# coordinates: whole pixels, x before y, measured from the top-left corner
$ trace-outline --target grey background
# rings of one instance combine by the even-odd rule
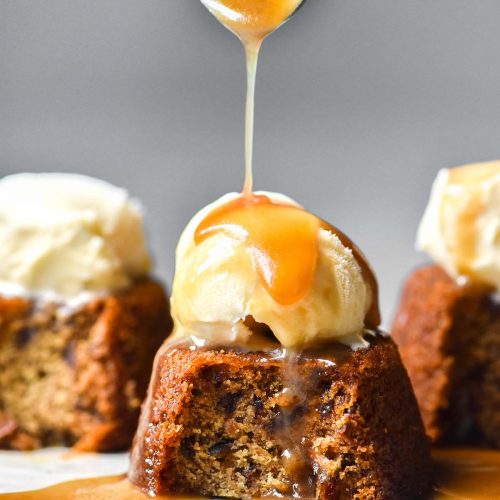
[[[500,157],[500,2],[496,0],[309,0],[297,16],[266,42],[262,55],[257,90],[255,168],[256,188],[283,191],[343,229],[364,249],[379,275],[386,323],[392,312],[401,280],[413,266],[426,259],[413,251],[414,236],[433,178],[440,167]],[[225,192],[239,189],[242,184],[244,68],[240,44],[209,15],[197,0],[0,0],[0,175],[26,171],[71,171],[97,176],[128,188],[148,209],[147,223],[160,275],[169,280],[173,272],[175,243],[182,228],[196,210]]]

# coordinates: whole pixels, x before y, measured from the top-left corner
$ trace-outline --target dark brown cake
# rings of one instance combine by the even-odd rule
[[[125,449],[129,446],[136,427],[140,407],[149,380],[154,354],[171,329],[168,302],[163,288],[155,281],[147,280],[135,284],[121,292],[104,296],[87,303],[76,311],[66,313],[60,304],[41,305],[27,300],[0,297],[0,448],[29,449],[52,445],[72,445],[81,450],[103,451]]]
[[[402,358],[411,379],[422,414],[427,433],[434,442],[471,442],[500,447],[500,307],[489,292],[468,286],[459,286],[440,266],[430,265],[414,271],[405,284],[400,305],[393,325],[393,337],[399,347]]]
[[[372,339],[369,348],[355,352],[339,345],[329,353],[329,348],[302,357],[293,365],[264,352],[245,353],[228,348],[196,349],[183,345],[165,345],[156,358],[154,373],[133,446],[129,479],[151,495],[162,493],[185,493],[237,498],[294,496],[305,498],[336,499],[410,499],[419,497],[430,489],[431,482],[429,450],[414,395],[395,346],[389,338],[378,336]]]

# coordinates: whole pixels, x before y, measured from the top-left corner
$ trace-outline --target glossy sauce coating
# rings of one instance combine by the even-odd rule
[[[237,198],[211,212],[200,224],[195,233],[195,242],[198,244],[214,234],[222,232],[246,239],[249,245],[254,266],[264,286],[273,299],[283,305],[289,305],[298,301],[307,294],[313,282],[318,259],[318,232],[321,227],[336,235],[344,245],[352,251],[372,292],[372,307],[366,318],[366,326],[372,328],[378,326],[380,322],[378,307],[378,288],[374,274],[360,250],[339,230],[299,207],[274,201],[264,195],[251,194]]]
[[[198,227],[195,233],[195,242],[198,244],[208,237],[220,232],[239,235],[248,241],[253,264],[264,286],[274,300],[283,305],[293,304],[302,298],[307,292],[312,284],[316,268],[318,251],[317,246],[317,235],[321,222],[313,215],[295,206],[272,202],[267,196],[253,194],[248,197],[242,196],[220,207],[209,214]]]
[[[435,449],[433,453],[436,466],[436,489],[432,499],[437,500],[465,499],[470,500],[490,500],[500,498],[500,451],[472,449]],[[137,489],[122,476],[114,476],[79,480],[60,484],[44,489],[28,492],[2,494],[0,498],[12,500],[85,500],[145,500],[151,497]],[[201,497],[169,496],[162,495],[154,498],[161,500],[202,500]]]
[[[492,450],[459,448],[455,449],[435,449],[432,454],[435,462],[436,478],[436,500],[460,499],[475,500],[492,500],[500,498],[500,451]]]

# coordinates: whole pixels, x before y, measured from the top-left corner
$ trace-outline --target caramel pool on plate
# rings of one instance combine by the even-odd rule
[[[500,498],[500,452],[495,450],[465,449],[450,449],[437,449],[432,452],[435,462],[436,489],[430,500],[451,500],[455,499],[480,500],[492,500]],[[12,500],[42,500],[46,499],[71,500],[144,500],[151,497],[137,489],[122,476],[83,479],[55,485],[44,489],[19,493],[0,494],[1,498]],[[156,496],[157,500],[204,500],[200,497],[169,496]]]

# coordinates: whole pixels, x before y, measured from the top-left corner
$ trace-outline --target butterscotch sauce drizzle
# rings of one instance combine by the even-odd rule
[[[220,22],[240,39],[245,49],[247,72],[247,86],[245,132],[245,178],[243,190],[244,196],[251,197],[253,188],[253,149],[254,127],[255,92],[256,73],[260,48],[264,39],[286,21],[300,6],[305,0],[201,0]]]
[[[366,259],[357,247],[343,232],[299,207],[281,202],[273,201],[265,195],[252,194],[248,197],[242,196],[214,210],[201,222],[195,232],[195,241],[197,245],[207,238],[221,232],[247,239],[254,266],[264,286],[273,299],[283,305],[293,304],[305,296],[312,285],[317,264],[318,256],[317,234],[320,228],[326,229],[336,235],[344,245],[352,251],[372,292],[372,304],[365,321],[367,328],[376,328],[380,323],[380,315],[378,307],[378,287],[376,278]]]
[[[320,222],[315,216],[295,206],[272,202],[267,196],[252,194],[248,197],[242,196],[212,211],[200,224],[195,233],[195,240],[198,244],[215,233],[222,232],[244,236],[248,243],[254,266],[264,286],[273,299],[283,305],[293,304],[302,298],[312,285],[318,257],[317,238]]]
[[[453,499],[468,500],[491,500],[500,498],[500,451],[473,449],[434,449],[436,486],[435,492],[430,498],[434,500],[449,500]],[[17,493],[0,494],[0,498],[13,500],[145,500],[152,497],[135,487],[122,476],[112,476],[71,481],[39,490]],[[163,495],[157,495],[156,500],[202,500],[202,497],[194,497]]]
[[[247,92],[246,101],[245,124],[245,176],[242,194],[247,198],[251,198],[253,191],[253,152],[254,130],[255,98],[256,74],[257,72],[258,58],[262,41],[257,40],[244,44],[245,50],[247,70]]]

